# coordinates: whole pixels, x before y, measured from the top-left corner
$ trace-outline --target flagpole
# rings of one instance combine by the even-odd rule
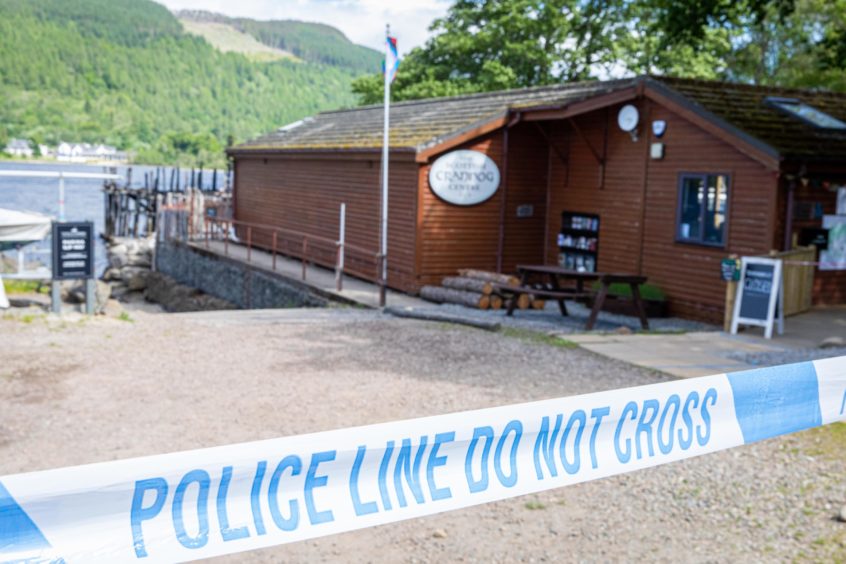
[[[385,45],[386,53],[384,78],[384,119],[382,165],[382,184],[381,225],[381,248],[380,252],[381,264],[381,279],[379,299],[380,308],[386,305],[387,269],[387,244],[388,210],[389,132],[390,76],[390,70],[388,69],[390,28],[386,24],[386,38]]]

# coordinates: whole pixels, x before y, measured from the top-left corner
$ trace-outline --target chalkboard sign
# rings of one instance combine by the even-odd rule
[[[765,327],[765,336],[771,339],[773,326],[778,317],[779,333],[783,333],[783,313],[781,305],[783,303],[782,264],[779,259],[775,259],[752,257],[743,257],[741,264],[740,281],[738,285],[732,324],[732,334],[736,333],[739,324],[761,326]]]
[[[53,280],[85,279],[94,277],[94,259],[93,222],[66,222],[60,223],[54,222],[52,228],[52,250]]]

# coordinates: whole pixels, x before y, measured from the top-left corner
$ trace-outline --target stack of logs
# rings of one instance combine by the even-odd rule
[[[520,281],[517,277],[498,273],[468,269],[459,271],[459,276],[447,277],[443,279],[441,286],[425,286],[420,289],[420,296],[424,299],[438,303],[451,303],[484,310],[490,309],[497,310],[507,306],[506,299],[497,289],[497,285],[520,287]],[[526,294],[520,294],[516,307],[523,310],[531,308],[538,309],[543,309],[545,305],[544,300],[534,299]]]

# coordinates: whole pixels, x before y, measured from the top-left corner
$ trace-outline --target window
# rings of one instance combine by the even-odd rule
[[[680,175],[676,229],[676,237],[678,241],[720,247],[724,246],[728,206],[729,177],[723,174],[685,174]]]
[[[846,130],[846,123],[822,111],[795,98],[790,98],[768,97],[765,102],[805,122],[820,128],[831,129]]]

